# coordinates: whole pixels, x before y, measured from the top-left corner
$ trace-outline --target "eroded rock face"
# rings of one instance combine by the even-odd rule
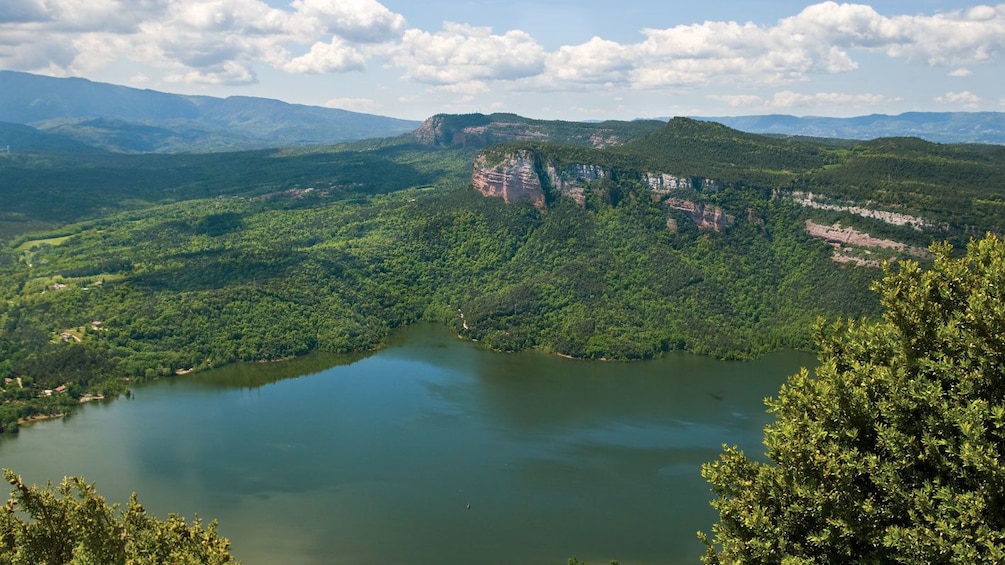
[[[685,212],[696,224],[701,229],[711,229],[718,233],[724,233],[726,229],[733,225],[735,218],[716,206],[707,205],[703,203],[699,203],[689,200],[671,198],[665,201],[668,207]]]
[[[591,182],[612,178],[611,171],[597,165],[585,164],[560,165],[550,159],[544,160],[529,150],[520,150],[506,156],[501,160],[492,165],[484,154],[477,157],[473,165],[472,186],[484,196],[502,198],[506,203],[527,202],[539,207],[545,207],[548,201],[561,197],[569,197],[581,205],[585,205],[587,188]],[[642,180],[652,188],[654,201],[663,201],[668,207],[685,212],[699,228],[708,229],[721,233],[733,225],[735,218],[727,214],[719,207],[680,198],[666,197],[672,191],[680,189],[718,189],[722,184],[712,179],[681,177],[658,173],[642,173]],[[677,231],[676,221],[668,222],[668,230]]]
[[[585,185],[589,182],[611,177],[607,170],[595,165],[573,164],[565,166],[561,171],[555,164],[549,161],[545,168],[549,184],[556,194],[569,197],[581,205],[585,205]]]
[[[474,162],[472,178],[472,186],[485,196],[502,197],[506,203],[522,201],[530,202],[537,206],[545,206],[548,191],[554,197],[569,197],[581,205],[585,204],[585,189],[588,182],[610,177],[610,172],[603,168],[595,165],[575,164],[560,166],[550,160],[542,163],[529,151],[522,151],[508,156],[495,165],[490,165],[484,155],[478,157]]]
[[[484,155],[477,157],[473,165],[472,186],[485,196],[502,198],[506,203],[519,202],[529,202],[539,207],[543,207],[546,201],[545,194],[538,171],[535,157],[529,152],[523,151],[506,157],[503,161],[491,166]]]
[[[656,173],[648,172],[643,174],[642,180],[649,186],[654,198],[658,198],[666,195],[676,190],[691,189],[699,191],[712,192],[719,190],[723,187],[722,183],[716,179],[687,177],[680,177],[664,173]]]

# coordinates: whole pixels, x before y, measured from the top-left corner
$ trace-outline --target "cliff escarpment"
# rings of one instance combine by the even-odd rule
[[[570,162],[529,149],[515,149],[507,152],[485,151],[474,160],[472,175],[472,187],[484,196],[502,198],[506,203],[525,202],[541,208],[561,198],[569,198],[581,206],[586,206],[588,198],[592,197],[608,204],[615,204],[619,199],[639,197],[641,190],[647,191],[653,202],[664,204],[667,209],[681,212],[698,227],[723,232],[734,223],[735,217],[724,212],[720,207],[702,202],[694,196],[721,190],[726,185],[715,179],[700,177],[676,176],[668,173],[641,171],[617,166],[578,162]]]

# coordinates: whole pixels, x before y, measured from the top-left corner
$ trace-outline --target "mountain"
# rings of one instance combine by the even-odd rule
[[[573,122],[554,120],[538,120],[507,113],[484,114],[477,113],[461,115],[441,114],[430,117],[413,133],[419,142],[427,145],[478,148],[514,141],[542,141],[599,147],[619,145],[662,128],[666,122],[658,120],[583,122]]]
[[[887,115],[877,114],[848,118],[814,117],[799,117],[788,115],[759,115],[728,117],[705,117],[697,119],[717,122],[739,130],[753,133],[795,135],[828,138],[861,139],[874,139],[882,137],[918,137],[929,141],[943,143],[978,143],[1005,144],[1005,113],[997,112],[910,112],[897,115]]]
[[[205,96],[189,96],[94,82],[81,78],[56,78],[11,71],[0,71],[0,121],[31,126],[41,131],[55,133],[88,145],[113,151],[132,153],[236,150],[299,145],[321,145],[368,138],[394,136],[415,130],[419,122],[335,109],[292,104],[270,99],[236,96],[223,99]],[[0,147],[10,144],[15,151],[17,145],[0,139]]]
[[[6,122],[0,122],[0,153],[7,153],[12,151],[38,153],[94,153],[103,151],[74,139],[57,133],[45,132],[26,125]]]

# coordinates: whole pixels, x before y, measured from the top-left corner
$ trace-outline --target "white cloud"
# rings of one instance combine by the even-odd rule
[[[455,94],[483,94],[504,85],[509,89],[579,91],[598,88],[680,92],[701,87],[721,89],[738,85],[793,89],[817,76],[856,72],[877,57],[893,58],[906,65],[946,66],[945,75],[965,79],[975,66],[1001,60],[1005,52],[1005,3],[924,15],[882,15],[869,5],[828,1],[810,5],[793,15],[769,24],[717,21],[642,30],[639,42],[617,42],[599,37],[547,51],[530,34],[516,29],[494,34],[491,28],[446,22],[439,31],[406,29],[406,19],[375,0],[37,0],[0,0],[0,67],[65,75],[111,66],[123,61],[145,65],[154,85],[162,74],[176,80],[213,84],[248,84],[264,66],[292,73],[337,73],[363,69],[375,58],[401,70],[404,78]],[[815,94],[812,100],[794,97],[790,104],[825,103]],[[754,104],[749,94],[732,100],[745,105]],[[778,105],[787,99],[771,97],[762,104]]]
[[[283,69],[293,73],[325,73],[364,69],[366,60],[362,53],[338,37],[333,37],[330,43],[316,42],[307,54],[294,58],[284,65]]]
[[[777,110],[801,107],[819,107],[826,108],[838,106],[848,106],[865,108],[900,101],[900,99],[874,93],[842,93],[834,92],[800,93],[788,90],[775,93],[770,99],[748,94],[726,95],[709,95],[708,98],[722,102],[734,108],[750,108],[762,110]]]
[[[252,69],[242,64],[231,61],[226,61],[218,65],[210,66],[197,70],[192,70],[182,73],[172,73],[165,76],[166,80],[170,82],[178,82],[196,84],[219,85],[238,85],[251,84],[257,82],[257,77]]]
[[[433,87],[436,91],[470,95],[486,93],[492,91],[486,82],[479,80],[472,80],[463,82],[441,85]]]
[[[570,83],[574,84],[587,83],[623,82],[627,79],[628,73],[634,66],[632,49],[615,42],[593,37],[589,42],[575,46],[562,46],[555,52],[548,55],[546,61],[546,70],[544,74],[556,83]]]
[[[405,18],[399,14],[392,12],[375,0],[295,0],[290,4],[298,14],[312,19],[323,27],[325,31],[355,42],[380,42],[398,39],[405,27]]]
[[[367,98],[360,98],[345,97],[341,98],[335,98],[327,100],[324,104],[325,107],[332,108],[342,109],[359,112],[372,113],[381,109],[381,105],[374,100]]]
[[[982,101],[982,98],[975,94],[969,91],[964,91],[960,92],[949,92],[942,96],[936,97],[935,101],[941,104],[956,105],[961,105],[970,108],[977,108]]]
[[[255,65],[264,65],[299,73],[342,72],[364,68],[368,51],[361,46],[400,38],[406,20],[374,0],[294,0],[287,9],[274,8],[262,0],[5,0],[0,10],[0,67],[54,74],[72,74],[105,66],[124,58],[165,72],[168,80],[210,84],[247,84],[256,80]]]
[[[854,71],[860,66],[851,53],[856,50],[880,52],[892,57],[924,61],[932,65],[955,64],[984,61],[1001,55],[1005,48],[1005,6],[974,8],[967,12],[953,12],[928,16],[883,16],[867,5],[824,2],[809,6],[797,15],[783,19],[773,26],[759,26],[751,23],[713,22],[656,30],[643,30],[647,40],[631,48],[637,62],[633,74],[633,85],[645,87],[683,86],[706,83],[718,79],[742,80],[753,84],[772,84],[803,80],[813,73],[836,73]]]
[[[392,55],[393,63],[406,69],[406,77],[426,84],[443,85],[473,81],[496,80],[514,80],[539,74],[545,69],[545,51],[529,34],[518,30],[511,30],[502,35],[493,34],[491,28],[472,26],[447,22],[441,31],[434,33],[413,29],[406,31],[398,48]]]

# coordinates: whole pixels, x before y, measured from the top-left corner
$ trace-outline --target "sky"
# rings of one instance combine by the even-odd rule
[[[590,120],[690,116],[785,114],[842,117],[915,111],[1005,111],[1005,5],[949,0],[873,0],[867,4],[778,0],[315,0],[0,0],[0,68],[56,76],[76,76],[98,81],[176,93],[218,96],[256,96],[418,120],[438,113],[509,112],[540,119]]]

